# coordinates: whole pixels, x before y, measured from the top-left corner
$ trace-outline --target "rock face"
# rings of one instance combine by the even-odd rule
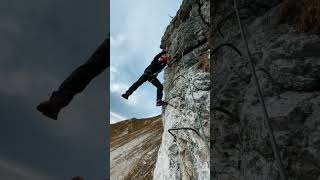
[[[207,35],[209,31],[209,0],[184,0],[179,10],[167,28],[162,40],[161,47],[167,47],[170,55],[170,64],[165,70],[164,76],[165,80],[164,88],[165,98],[170,104],[163,108],[162,118],[164,129],[161,145],[159,150],[153,179],[158,180],[198,179],[210,179],[210,155],[208,146],[210,137],[210,130],[209,93],[210,83],[209,62],[208,58],[209,52],[208,40]],[[171,135],[168,131],[173,128],[187,128],[193,129],[173,130]]]
[[[291,180],[320,180],[320,174],[320,46],[319,24],[309,27],[310,31],[301,32],[301,27],[307,22],[311,22],[320,19],[320,8],[319,1],[305,0],[301,1],[287,0],[283,2],[278,0],[263,1],[259,0],[240,0],[239,4],[241,17],[249,44],[250,50],[255,62],[258,77],[276,139],[279,146],[279,151],[287,177]],[[212,31],[211,36],[214,48],[226,43],[233,44],[224,46],[211,54],[212,83],[211,92],[211,135],[212,179],[223,180],[243,179],[248,180],[276,180],[281,179],[269,140],[269,134],[265,126],[260,102],[257,95],[254,81],[252,77],[246,53],[234,12],[233,1],[223,1],[213,0],[211,5],[213,9],[212,14]],[[233,47],[238,49],[243,56],[239,56]]]
[[[135,119],[123,121],[115,124],[111,124],[110,131],[110,163],[111,180],[145,180],[152,179],[154,167],[155,167],[156,159],[161,140],[161,135],[163,132],[161,117],[157,115],[157,117],[145,119]]]

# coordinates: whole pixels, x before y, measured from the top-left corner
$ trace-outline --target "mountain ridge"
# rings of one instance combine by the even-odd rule
[[[155,117],[140,119],[135,119],[137,118],[130,119],[113,124],[110,125],[110,163],[111,179],[117,180],[142,179],[152,179],[153,173],[154,168],[158,150],[160,145],[161,139],[161,135],[163,130],[162,126],[161,117],[160,115]]]

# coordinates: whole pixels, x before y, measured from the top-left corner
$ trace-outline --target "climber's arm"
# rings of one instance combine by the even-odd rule
[[[162,55],[168,53],[166,52],[168,51],[164,50],[158,54],[154,57],[154,61],[155,59],[157,61]]]

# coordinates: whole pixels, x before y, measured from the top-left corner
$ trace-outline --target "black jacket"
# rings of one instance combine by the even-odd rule
[[[156,74],[162,71],[163,69],[163,68],[168,64],[164,62],[160,62],[159,59],[162,55],[168,53],[165,51],[163,51],[161,52],[155,56],[150,65],[145,69],[145,73]]]

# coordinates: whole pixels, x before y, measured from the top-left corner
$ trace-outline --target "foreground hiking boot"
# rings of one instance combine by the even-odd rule
[[[157,106],[161,106],[168,105],[168,103],[164,101],[160,100],[157,100],[156,105]]]
[[[41,112],[44,115],[54,120],[57,120],[59,112],[60,112],[61,109],[62,108],[49,100],[41,103],[37,106],[37,110]]]
[[[121,95],[123,98],[128,99],[128,98],[130,95],[131,94],[127,92]]]

